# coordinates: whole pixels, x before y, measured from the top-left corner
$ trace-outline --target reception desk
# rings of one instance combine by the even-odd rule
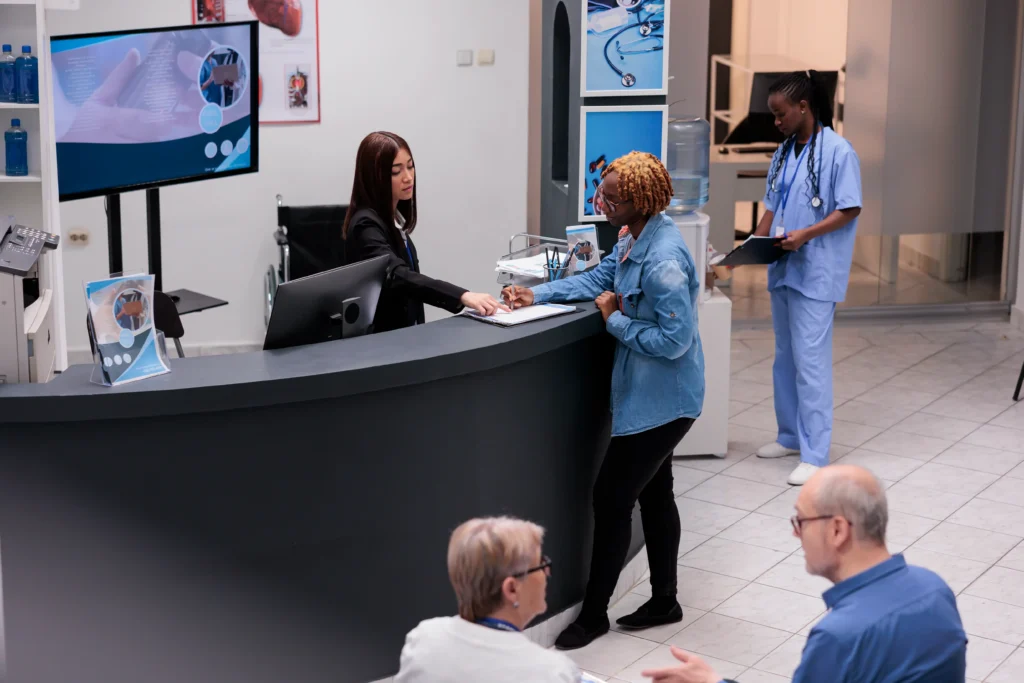
[[[545,551],[555,562],[549,586],[549,615],[580,601],[585,586],[592,522],[590,490],[609,438],[609,376],[614,345],[593,305],[582,305],[580,312],[507,330],[459,317],[375,336],[280,351],[173,360],[171,374],[113,389],[89,384],[90,367],[73,367],[49,385],[0,386],[0,539],[7,680],[40,682],[254,683],[367,681],[395,674],[404,634],[423,618],[456,612],[446,568],[447,539],[453,527],[473,516],[509,514],[534,520],[547,528]],[[631,555],[643,545],[636,530]]]

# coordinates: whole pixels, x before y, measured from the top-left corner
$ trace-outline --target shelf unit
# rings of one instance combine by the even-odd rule
[[[22,45],[30,45],[39,62],[39,80],[40,104],[0,104],[0,131],[8,130],[12,118],[19,118],[28,134],[29,177],[7,177],[0,164],[0,217],[14,216],[19,223],[61,236],[59,196],[56,171],[56,156],[49,45],[47,36],[45,11],[49,0],[0,0],[0,42],[9,43],[19,52]],[[39,270],[40,290],[49,289],[52,293],[55,369],[59,371],[67,368],[67,356],[64,312],[63,245],[57,249],[46,253],[40,260]]]

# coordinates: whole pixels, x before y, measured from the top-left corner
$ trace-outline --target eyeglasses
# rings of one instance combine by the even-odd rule
[[[541,564],[535,567],[530,568],[520,573],[512,575],[513,577],[518,578],[524,577],[534,572],[540,571],[544,571],[546,575],[550,576],[553,563],[551,559],[546,556],[541,556]]]
[[[795,533],[799,537],[802,533],[802,527],[804,523],[834,518],[838,515],[824,515],[820,516],[804,518],[797,516],[790,517],[790,521]],[[853,524],[847,520],[847,522],[851,527]]]
[[[617,202],[611,201],[604,192],[603,186],[598,188],[597,194],[600,198],[600,203],[607,209],[613,212],[617,210],[621,206],[627,204],[633,200],[621,200]]]

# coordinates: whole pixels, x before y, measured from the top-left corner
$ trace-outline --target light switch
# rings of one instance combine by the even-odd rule
[[[492,49],[482,49],[478,51],[478,63],[481,65],[493,65],[495,61],[495,51]]]
[[[457,50],[457,66],[473,66],[473,50]]]

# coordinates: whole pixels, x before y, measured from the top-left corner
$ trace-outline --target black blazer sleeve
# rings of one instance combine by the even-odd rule
[[[389,278],[388,288],[396,295],[408,297],[422,303],[440,308],[456,314],[463,309],[461,298],[468,290],[444,281],[435,279],[417,272],[402,258],[395,251],[382,224],[377,221],[375,215],[361,215],[355,217],[349,229],[347,244],[349,260],[355,262],[381,256],[388,256]]]

